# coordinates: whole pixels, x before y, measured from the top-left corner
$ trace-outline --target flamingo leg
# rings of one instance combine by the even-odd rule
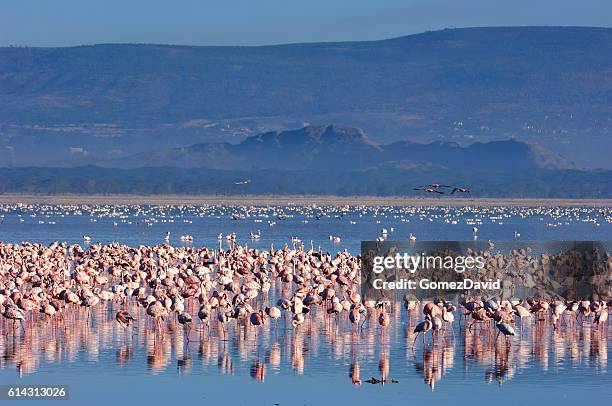
[[[359,330],[361,330],[365,324],[367,320],[365,317],[364,319],[360,326],[359,325]]]

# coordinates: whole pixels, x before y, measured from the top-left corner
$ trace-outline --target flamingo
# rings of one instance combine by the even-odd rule
[[[339,313],[340,313],[344,310],[344,306],[343,305],[337,297],[334,297],[332,302],[332,306],[331,307],[327,309],[327,314],[335,314],[337,319]]]
[[[222,329],[225,335],[225,327],[227,323],[231,320],[231,313],[228,312],[227,309],[219,309],[218,312],[217,319],[220,324],[221,322]]]
[[[91,308],[96,306],[99,304],[100,300],[98,296],[93,295],[91,296],[86,298],[82,300],[81,305],[82,306],[86,308],[87,314],[87,319],[89,322],[91,312]]]
[[[297,313],[299,314],[295,314],[292,320],[292,324],[295,330],[296,329],[300,326],[300,325],[304,323],[305,321],[304,315],[301,313]]]
[[[452,195],[457,192],[462,193],[470,193],[470,190],[466,188],[460,187],[456,187],[452,189],[451,195]]]
[[[266,315],[271,318],[275,321],[275,328],[278,329],[278,320],[281,316],[281,310],[276,307],[266,307],[265,310]]]
[[[452,332],[452,324],[454,321],[454,316],[453,312],[455,308],[451,303],[447,308],[446,306],[442,308],[442,321],[449,324]]]
[[[358,307],[357,306],[353,306],[353,307],[349,312],[349,318],[350,322],[358,328],[361,317],[361,312],[360,312]]]
[[[156,300],[148,305],[146,312],[149,316],[153,317],[156,327],[158,327],[161,332],[162,330],[161,322],[168,313],[167,309],[164,306],[160,301]]]
[[[498,334],[498,338],[500,333],[504,334],[507,344],[509,345],[508,337],[511,336],[516,336],[515,331],[512,326],[508,324],[501,321],[496,322],[496,326],[499,330]]]
[[[522,333],[524,320],[526,318],[530,318],[531,314],[524,306],[520,305],[516,305],[515,307],[514,305],[515,315],[519,317],[520,321],[520,329]]]
[[[184,326],[186,341],[189,342],[189,334],[191,327],[192,320],[192,316],[189,313],[182,311],[177,314],[177,319],[180,324]]]
[[[16,326],[16,322],[19,321],[24,331],[25,331],[25,324],[24,326],[25,319],[25,315],[24,311],[16,306],[12,305],[4,306],[4,312],[1,314],[8,319],[13,320],[14,327]]]
[[[127,339],[127,329],[132,321],[136,320],[135,319],[130,313],[124,310],[119,310],[116,314],[115,318],[118,323],[122,328],[123,326],[124,331],[126,334],[126,341]]]
[[[202,330],[204,324],[207,323],[209,316],[211,310],[210,305],[205,303],[201,305],[198,311],[197,315],[202,325]]]
[[[417,188],[412,189],[418,191],[423,191],[428,193],[432,193],[443,194],[445,193],[436,189],[438,188],[426,187],[421,187]]]
[[[40,308],[40,312],[44,314],[50,318],[54,316],[56,314],[57,310],[48,302],[47,302]]]
[[[259,310],[259,311],[251,313],[249,319],[250,323],[258,328],[256,331],[259,331],[259,326],[260,327],[265,326],[266,316],[263,310]]]
[[[471,327],[472,329],[473,324],[478,322],[481,323],[487,322],[492,319],[487,315],[487,311],[483,308],[481,308],[476,311],[473,311],[471,314],[473,320],[471,324],[469,326],[468,331],[471,332]]]
[[[439,331],[443,328],[443,322],[441,318],[436,316],[435,316],[431,318],[432,326],[432,338],[434,341],[434,346],[435,344],[435,337],[436,333],[439,337]]]
[[[553,311],[553,329],[557,329],[557,322],[567,308],[567,306],[563,303],[558,303],[554,306]]]
[[[378,322],[381,327],[385,328],[389,325],[390,319],[390,318],[384,306],[385,305],[381,305],[381,311],[378,318]]]
[[[428,314],[431,318],[441,316],[442,314],[442,309],[437,305],[431,302],[424,304],[423,311],[423,313],[426,317]]]
[[[408,314],[409,314],[418,307],[419,303],[419,301],[417,300],[412,300],[409,296],[405,296],[404,299],[405,308]]]
[[[607,308],[604,308],[595,314],[595,316],[593,324],[597,325],[598,328],[604,325],[608,318],[608,312]]]
[[[423,334],[423,343],[425,343],[425,334],[432,329],[433,323],[432,325],[431,317],[430,315],[426,315],[424,321],[421,322],[416,325],[413,331],[416,335],[413,344],[413,349],[419,334]]]

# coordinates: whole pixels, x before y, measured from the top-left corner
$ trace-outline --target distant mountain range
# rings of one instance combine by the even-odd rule
[[[522,142],[512,140],[477,143],[464,147],[452,142],[434,142],[425,144],[402,141],[384,145],[379,144],[370,139],[363,130],[345,126],[330,125],[326,126],[310,126],[295,130],[269,132],[249,137],[239,144],[219,143],[201,143],[186,147],[151,151],[108,162],[104,166],[130,168],[158,166],[189,168],[208,168],[226,170],[312,170],[343,171],[369,170],[399,168],[420,171],[443,170],[460,170],[501,172],[546,169],[573,169],[572,164],[553,152]]]
[[[389,195],[412,196],[428,194],[414,187],[432,183],[444,183],[469,189],[469,197],[547,197],[612,198],[612,170],[576,170],[570,161],[541,147],[514,140],[477,142],[465,147],[452,142],[414,143],[404,141],[381,145],[372,141],[363,130],[344,126],[330,125],[326,126],[310,126],[294,130],[269,132],[249,137],[238,144],[218,143],[200,143],[184,148],[157,149],[114,160],[96,160],[94,156],[75,167],[40,167],[0,168],[0,193],[175,194],[274,194]]]
[[[84,162],[121,162],[123,166],[133,166],[130,160],[152,149],[165,156],[185,157],[179,166],[194,166],[200,157],[220,168],[223,154],[235,160],[228,163],[231,167],[266,166],[265,151],[261,151],[261,159],[241,161],[241,150],[265,144],[269,148],[268,138],[277,138],[271,131],[339,123],[364,129],[372,138],[372,145],[346,144],[337,145],[332,156],[324,133],[302,141],[320,151],[306,156],[304,166],[332,162],[362,168],[378,165],[421,165],[408,150],[424,148],[445,156],[445,151],[481,142],[463,152],[462,162],[487,159],[477,148],[495,148],[488,141],[513,139],[528,143],[528,154],[537,154],[536,144],[568,158],[579,168],[612,168],[610,127],[612,122],[612,29],[571,27],[500,27],[444,30],[379,41],[303,44],[254,47],[205,47],[138,44],[111,44],[60,48],[0,47],[0,166],[71,166]],[[280,145],[272,147],[290,154],[274,161],[283,164],[298,158],[292,148]],[[454,163],[430,159],[426,165],[451,167]],[[568,164],[552,157],[543,166]],[[240,143],[254,134],[264,134]],[[333,142],[346,142],[336,137]]]

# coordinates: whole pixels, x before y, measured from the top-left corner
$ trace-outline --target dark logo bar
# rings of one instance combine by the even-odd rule
[[[374,300],[395,300],[406,297],[421,299],[442,298],[462,294],[474,296],[498,297],[503,299],[537,297],[548,299],[585,300],[610,300],[612,296],[612,271],[611,242],[589,241],[514,241],[504,242],[456,241],[425,241],[421,242],[363,241],[361,245],[362,264],[361,285],[363,298]]]

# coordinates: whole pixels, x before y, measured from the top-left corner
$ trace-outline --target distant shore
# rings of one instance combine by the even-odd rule
[[[260,196],[253,195],[237,196],[228,196],[206,195],[199,196],[187,195],[158,195],[152,196],[120,195],[28,195],[6,194],[0,196],[0,204],[13,204],[17,203],[32,204],[36,203],[59,204],[136,204],[175,205],[179,204],[198,205],[210,204],[221,205],[285,205],[289,204],[304,205],[355,205],[378,206],[390,205],[399,206],[573,206],[612,207],[612,199],[549,199],[527,198],[484,198],[454,197],[426,198],[391,196],[387,197],[365,196]]]

